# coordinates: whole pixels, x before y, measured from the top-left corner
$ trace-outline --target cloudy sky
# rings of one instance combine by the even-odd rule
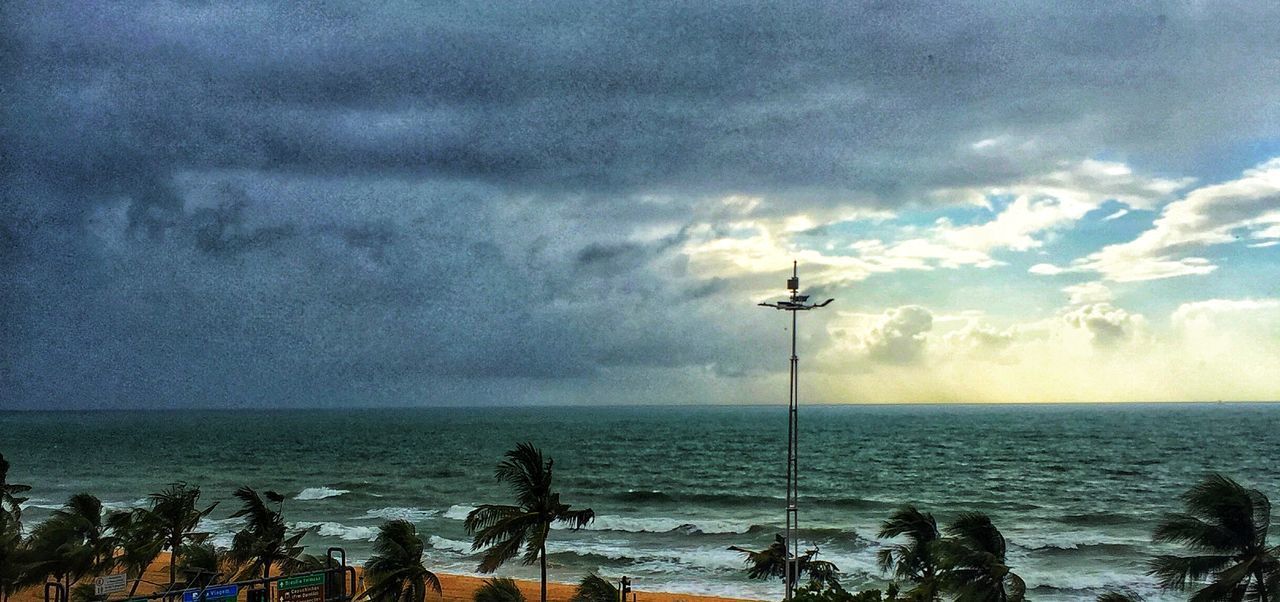
[[[438,6],[422,3],[99,3],[7,2],[0,12],[0,409],[582,403],[785,403],[787,316],[754,304],[780,295],[794,259],[806,289],[837,302],[801,318],[802,398],[815,402],[1247,400],[1280,398],[1280,4],[1270,3],[1027,3],[688,3],[648,8],[605,2]]]

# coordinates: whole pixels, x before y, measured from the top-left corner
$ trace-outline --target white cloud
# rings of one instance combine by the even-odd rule
[[[877,324],[873,326],[864,339],[865,347],[869,358],[875,361],[892,364],[911,364],[923,359],[929,331],[933,328],[933,314],[928,310],[918,305],[909,305],[887,311]]]
[[[1076,305],[1102,303],[1111,301],[1113,297],[1111,290],[1100,282],[1087,282],[1079,284],[1067,286],[1062,289],[1069,297],[1069,304]]]
[[[1145,319],[1139,314],[1133,314],[1121,308],[1115,307],[1108,303],[1094,303],[1073,308],[1062,315],[1065,323],[1088,334],[1089,339],[1096,347],[1105,349],[1114,347],[1131,340],[1144,325]]]
[[[1192,255],[1197,250],[1212,246],[1233,243],[1247,235],[1253,239],[1280,239],[1280,157],[1246,171],[1240,179],[1191,191],[1183,199],[1167,204],[1153,226],[1129,242],[1107,246],[1096,252],[1075,261],[1068,268],[1042,269],[1033,273],[1048,274],[1064,271],[1100,273],[1107,280],[1123,282],[1207,274],[1218,268],[1210,260]]]

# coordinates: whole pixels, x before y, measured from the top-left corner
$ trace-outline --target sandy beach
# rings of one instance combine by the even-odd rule
[[[437,573],[442,585],[442,595],[428,597],[428,602],[472,602],[475,591],[483,584],[487,577],[441,573]],[[636,602],[739,602],[743,599],[636,590]],[[143,584],[137,592],[143,594],[154,591],[155,586],[147,583],[167,583],[168,571],[168,557],[165,553],[146,571]],[[576,590],[576,584],[548,582],[548,602],[568,602]],[[529,601],[536,602],[540,595],[540,582],[531,580],[517,580],[519,587]],[[42,590],[38,587],[22,592],[11,598],[11,602],[43,602]],[[123,594],[113,594],[111,600],[119,600],[124,598]],[[357,576],[362,572],[362,567],[356,566]]]

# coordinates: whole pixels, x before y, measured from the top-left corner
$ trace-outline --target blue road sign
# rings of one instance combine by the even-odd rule
[[[234,599],[238,596],[239,585],[225,585],[223,586],[210,587],[204,590],[204,602],[211,602],[219,600]],[[183,602],[199,602],[200,590],[188,590],[183,593]]]

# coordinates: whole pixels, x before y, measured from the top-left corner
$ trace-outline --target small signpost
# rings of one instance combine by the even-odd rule
[[[279,594],[279,602],[324,602],[325,596],[324,592],[325,578],[325,573],[314,573],[281,579],[276,583]]]
[[[203,599],[201,599],[201,590],[188,590],[183,593],[183,602],[235,602],[237,598],[239,590],[239,585],[223,585],[221,586],[210,587],[203,590]]]
[[[95,596],[100,596],[126,590],[127,579],[125,574],[113,574],[111,575],[99,576],[94,579],[94,592]]]

